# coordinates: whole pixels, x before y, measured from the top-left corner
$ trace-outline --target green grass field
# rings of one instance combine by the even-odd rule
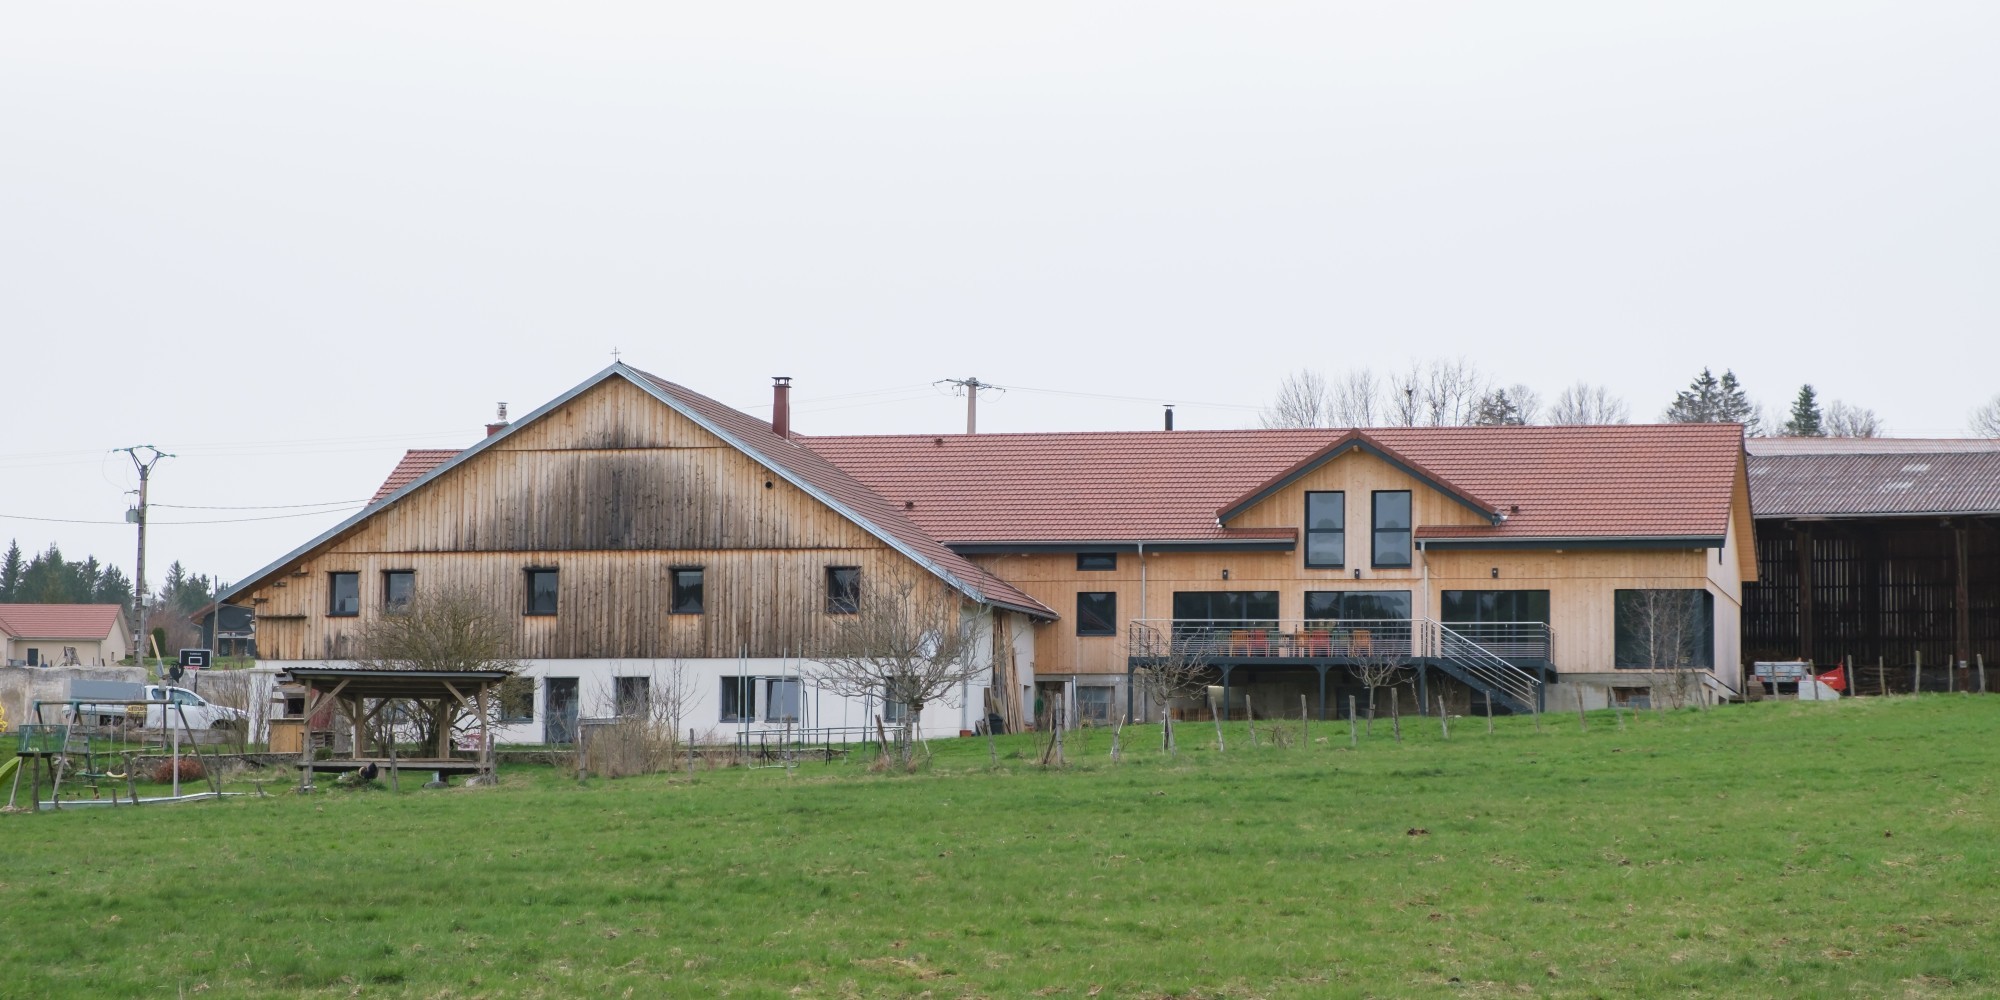
[[[1344,724],[1315,724],[1310,742],[1253,747],[1239,722],[1218,754],[1209,724],[1183,724],[1178,756],[1161,756],[1156,726],[1129,730],[1124,763],[1110,763],[1108,730],[1071,738],[1068,770],[1042,771],[1030,736],[1000,740],[1001,768],[990,768],[983,739],[941,743],[928,773],[889,776],[849,763],[577,783],[547,769],[510,770],[497,790],[328,792],[159,807],[0,817],[0,996],[788,996],[1079,997],[1566,996],[1987,996],[2000,994],[2000,817],[1994,814],[2000,699],[1930,696],[1827,704],[1770,703],[1662,716],[1593,714],[1583,734],[1574,715],[1498,721],[1459,719],[1446,743],[1431,719],[1408,719],[1398,745],[1382,723],[1353,750]]]

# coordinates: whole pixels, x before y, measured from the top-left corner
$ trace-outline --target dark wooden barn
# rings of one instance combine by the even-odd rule
[[[1851,658],[1860,692],[1978,688],[1980,657],[1996,672],[1991,683],[2000,687],[2000,440],[1810,439],[1750,439],[1748,467],[1759,557],[1759,580],[1745,587],[1744,654],[1748,660],[1808,660],[1825,667]],[[1920,656],[1925,669],[1920,678],[1914,670]]]

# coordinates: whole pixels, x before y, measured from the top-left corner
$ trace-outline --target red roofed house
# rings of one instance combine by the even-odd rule
[[[15,666],[43,667],[64,666],[100,666],[115,664],[129,654],[129,629],[121,606],[113,604],[0,604],[0,662]]]
[[[914,568],[952,587],[997,623],[992,698],[1014,725],[1060,703],[1071,720],[1145,711],[1134,690],[1159,656],[1197,653],[1212,670],[1217,708],[1228,713],[1336,713],[1358,689],[1350,667],[1395,656],[1407,667],[1407,697],[1429,707],[1442,695],[1453,709],[1563,707],[1673,690],[1738,691],[1743,584],[1757,576],[1741,428],[1735,425],[1268,430],[806,437],[792,433],[778,387],[775,425],[619,363],[463,452],[410,452],[368,508],[241,583],[222,599],[256,606],[263,656],[282,661],[340,660],[353,625],[428,580],[473,581],[521,594],[520,650],[535,688],[516,703],[510,739],[562,738],[579,707],[594,715],[671,661],[697,674],[693,726],[759,726],[790,713],[813,725],[859,724],[868,712],[790,682],[848,576]],[[984,691],[969,691],[927,729],[956,731],[983,715]]]

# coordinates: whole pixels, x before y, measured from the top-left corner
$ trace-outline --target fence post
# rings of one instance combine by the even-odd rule
[[[1493,730],[1492,696],[1490,689],[1485,692],[1486,724],[1487,733],[1491,735]]]
[[[1921,650],[1916,650],[1915,655],[1913,669],[1913,695],[1921,693],[1921,667],[1922,659]]]
[[[1356,723],[1356,698],[1351,693],[1348,697],[1348,719],[1350,731],[1350,748],[1358,747]]]
[[[1580,731],[1587,732],[1587,718],[1585,714],[1584,701],[1580,684],[1575,687],[1575,696],[1579,718]]]
[[[1449,739],[1448,718],[1448,714],[1446,709],[1444,696],[1440,694],[1437,699],[1440,709],[1440,715],[1439,715],[1442,737],[1445,741]]]
[[[1978,671],[1980,693],[1987,693],[1986,675],[1984,666],[1983,653],[1981,654],[1976,654],[1976,660]]]

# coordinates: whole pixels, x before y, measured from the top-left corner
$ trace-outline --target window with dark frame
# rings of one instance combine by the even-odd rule
[[[1379,567],[1409,567],[1412,563],[1412,495],[1410,491],[1375,491],[1372,496],[1372,565]]]
[[[1614,592],[1614,667],[1620,669],[1681,669],[1714,667],[1714,595],[1705,589],[1619,589]]]
[[[704,569],[699,567],[672,568],[672,600],[670,613],[697,615],[704,613]]]
[[[1550,623],[1550,605],[1549,590],[1446,590],[1441,592],[1441,620],[1447,624],[1473,623],[1478,624],[1531,622]]]
[[[1099,724],[1107,725],[1111,723],[1115,692],[1115,688],[1108,686],[1078,685],[1075,689],[1079,720]]]
[[[1345,544],[1345,494],[1340,491],[1306,493],[1305,530],[1305,565],[1310,568],[1340,568],[1344,566]]]
[[[1079,592],[1077,598],[1076,636],[1112,636],[1117,635],[1116,592]]]
[[[650,713],[650,678],[643,676],[623,676],[614,678],[614,702],[617,716],[625,718],[648,718]]]
[[[1390,620],[1407,621],[1412,619],[1412,592],[1405,590],[1385,591],[1307,591],[1304,596],[1304,617],[1309,623],[1338,620]]]
[[[533,678],[516,676],[507,678],[501,683],[498,700],[501,721],[507,723],[534,722],[535,682]]]
[[[526,579],[527,599],[525,615],[555,615],[558,609],[559,587],[558,570],[551,568],[530,568],[525,573]]]
[[[1117,569],[1117,561],[1118,557],[1116,552],[1078,552],[1077,557],[1077,571],[1112,571]]]
[[[800,721],[800,706],[802,683],[798,678],[780,678],[763,678],[765,689],[765,706],[764,721],[768,723],[796,723]]]
[[[721,708],[720,721],[724,723],[756,722],[756,712],[758,677],[735,675],[720,678],[720,702]]]
[[[360,613],[359,572],[334,572],[329,574],[329,596],[328,615],[333,616],[355,616]]]
[[[855,614],[859,612],[861,581],[861,571],[859,567],[830,566],[826,568],[826,614]]]
[[[390,609],[400,609],[409,607],[414,595],[414,572],[406,570],[384,571],[384,607]]]

